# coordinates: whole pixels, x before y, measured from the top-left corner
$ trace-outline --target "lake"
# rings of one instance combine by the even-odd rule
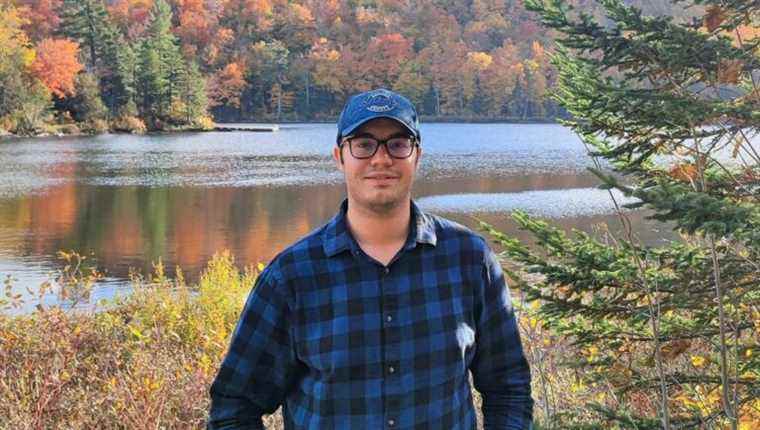
[[[90,303],[127,290],[130,271],[146,274],[160,257],[171,275],[178,264],[192,282],[215,252],[229,249],[240,266],[266,261],[290,243],[326,222],[336,211],[345,194],[341,176],[330,157],[336,134],[335,124],[287,124],[274,133],[222,132],[139,136],[121,135],[0,141],[0,277],[10,276],[14,290],[27,295],[63,266],[56,256],[57,250],[73,250],[90,257],[107,277],[94,289]],[[485,124],[435,123],[422,125],[423,157],[413,196],[422,208],[474,227],[480,218],[519,238],[528,239],[507,216],[511,210],[519,208],[548,219],[562,228],[594,231],[597,224],[609,223],[614,230],[618,224],[608,192],[596,189],[598,180],[585,169],[593,164],[580,140],[568,129],[556,124]],[[630,213],[634,226],[646,225],[641,238],[652,244],[672,234],[645,219],[641,212]],[[44,302],[55,303],[56,298],[50,295]],[[21,311],[32,309],[31,301]]]

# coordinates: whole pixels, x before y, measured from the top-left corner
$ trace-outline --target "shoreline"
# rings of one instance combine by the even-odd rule
[[[214,128],[208,129],[193,127],[164,130],[147,131],[143,133],[120,130],[111,130],[94,133],[82,132],[70,133],[45,131],[36,134],[22,135],[11,133],[5,130],[0,130],[0,142],[23,139],[42,138],[87,137],[92,137],[110,134],[158,135],[162,134],[224,131],[225,126],[231,124],[270,124],[274,130],[249,130],[253,132],[277,132],[278,125],[299,124],[334,124],[338,118],[327,120],[294,120],[290,119],[275,121],[255,121],[249,120],[241,121],[215,122]],[[420,123],[446,123],[479,124],[495,124],[499,123],[516,124],[556,124],[560,118],[528,118],[524,119],[508,117],[498,118],[445,117],[437,117],[421,116]]]

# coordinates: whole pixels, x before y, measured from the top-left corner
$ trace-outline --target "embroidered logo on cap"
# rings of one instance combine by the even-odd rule
[[[382,112],[387,112],[392,110],[396,107],[396,103],[390,96],[383,94],[376,94],[369,97],[366,102],[366,109],[375,113]]]

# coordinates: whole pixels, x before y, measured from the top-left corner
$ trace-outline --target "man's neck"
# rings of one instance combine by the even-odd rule
[[[411,199],[406,202],[381,213],[353,204],[349,200],[347,215],[348,226],[351,233],[360,246],[381,247],[398,245],[399,249],[405,242],[409,232],[411,212]]]

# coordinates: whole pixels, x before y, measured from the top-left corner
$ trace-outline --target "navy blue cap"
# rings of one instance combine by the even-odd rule
[[[345,106],[338,121],[338,127],[337,144],[344,137],[349,135],[366,122],[378,118],[389,118],[397,121],[407,128],[417,140],[421,141],[418,116],[415,108],[411,102],[403,96],[387,89],[376,89],[351,96]]]

